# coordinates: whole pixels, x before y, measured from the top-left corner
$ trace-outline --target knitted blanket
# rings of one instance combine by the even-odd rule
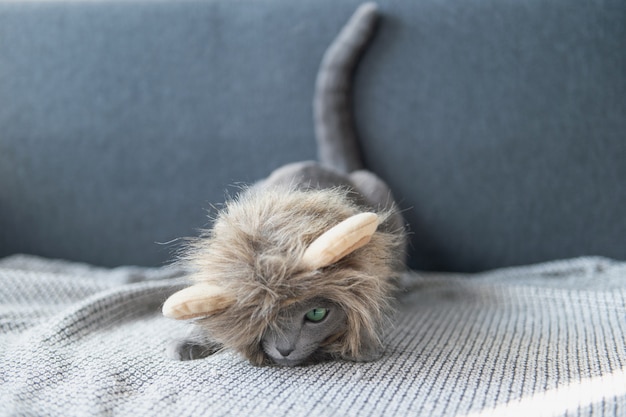
[[[399,301],[394,327],[389,329],[385,357],[373,363],[330,362],[306,367],[253,367],[232,352],[222,352],[200,361],[178,362],[165,357],[166,342],[186,334],[186,324],[162,318],[159,307],[167,296],[184,285],[180,271],[169,269],[118,268],[110,270],[16,255],[0,261],[0,415],[88,415],[183,416],[187,415],[296,417],[301,416],[548,416],[569,415],[626,416],[626,264],[600,258],[583,258],[469,275],[407,273],[409,288]]]

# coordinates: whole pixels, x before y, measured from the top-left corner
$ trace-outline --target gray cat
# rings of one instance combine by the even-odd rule
[[[394,280],[404,268],[404,224],[387,185],[374,174],[364,169],[351,112],[350,91],[352,74],[361,55],[374,33],[378,17],[376,4],[368,3],[359,7],[326,52],[317,77],[314,103],[315,123],[320,162],[298,162],[279,168],[268,177],[242,192],[219,212],[212,228],[190,243],[181,259],[191,271],[195,284],[172,295],[165,303],[163,311],[167,317],[194,320],[194,331],[187,339],[174,342],[169,349],[170,356],[182,360],[202,358],[224,348],[237,351],[255,365],[273,364],[291,366],[333,359],[367,361],[379,358],[383,351],[382,334],[389,316]]]

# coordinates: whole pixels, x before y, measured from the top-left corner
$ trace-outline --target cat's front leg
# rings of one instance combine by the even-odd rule
[[[167,356],[172,359],[182,361],[201,359],[209,356],[219,351],[223,348],[221,344],[208,339],[199,328],[194,328],[187,337],[182,338],[171,341],[167,346]]]

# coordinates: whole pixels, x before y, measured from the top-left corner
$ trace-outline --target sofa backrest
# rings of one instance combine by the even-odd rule
[[[359,1],[309,0],[305,1],[205,0],[173,1],[1,1],[0,11],[0,256],[23,252],[112,266],[123,264],[160,265],[169,261],[180,237],[191,236],[210,224],[206,210],[237,191],[237,184],[253,182],[284,163],[315,158],[311,106],[314,79],[321,55]],[[583,255],[599,255],[626,259],[626,53],[626,4],[621,0],[591,2],[584,0],[484,0],[464,2],[450,0],[380,1],[383,18],[377,38],[360,66],[355,79],[355,110],[367,165],[391,184],[412,230],[411,266],[422,269],[470,271]]]

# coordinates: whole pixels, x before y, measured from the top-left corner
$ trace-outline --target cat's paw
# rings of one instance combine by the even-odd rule
[[[195,341],[182,339],[184,340],[175,340],[169,343],[167,347],[167,356],[173,360],[184,361],[202,359],[215,353],[222,347],[212,344],[201,344]]]

